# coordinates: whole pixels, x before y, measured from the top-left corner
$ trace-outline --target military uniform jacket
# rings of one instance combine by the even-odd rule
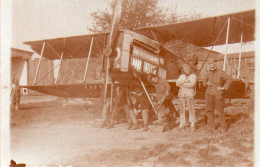
[[[231,83],[231,79],[224,71],[216,69],[217,70],[211,71],[210,71],[207,73],[205,79],[207,80],[202,84],[205,86],[207,86],[207,88],[205,94],[212,95],[222,95],[224,91],[218,90],[218,87],[224,87],[226,91],[228,89]],[[212,86],[209,86],[208,87],[207,82],[213,83],[212,84]]]

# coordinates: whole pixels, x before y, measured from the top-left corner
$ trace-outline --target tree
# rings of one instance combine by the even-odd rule
[[[173,11],[168,10],[170,9],[163,9],[159,7],[158,8],[158,4],[159,0],[123,0],[122,3],[122,10],[120,24],[120,28],[125,29],[129,29],[131,30],[135,28],[146,27],[176,22],[177,20],[176,13]],[[91,13],[91,17],[92,17],[94,21],[91,28],[87,28],[92,32],[100,32],[109,31],[110,23],[111,25],[112,15],[112,8],[113,10],[115,4],[115,0],[113,0],[110,2],[107,1],[109,8],[106,8],[104,12],[96,11]]]

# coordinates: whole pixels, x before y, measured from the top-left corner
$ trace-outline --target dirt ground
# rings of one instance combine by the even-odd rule
[[[196,100],[196,109],[197,127],[196,131],[192,132],[189,127],[181,130],[176,127],[170,131],[162,133],[156,132],[137,130],[126,130],[127,126],[126,122],[120,123],[111,129],[101,128],[96,127],[100,119],[96,113],[101,107],[97,100],[67,99],[45,96],[41,97],[27,96],[22,98],[20,111],[11,111],[11,157],[18,163],[25,163],[27,167],[54,166],[92,167],[107,166],[119,167],[134,166],[160,167],[185,166],[230,166],[254,166],[254,125],[253,120],[248,117],[247,110],[247,99],[233,99],[230,104],[226,105],[225,112],[229,130],[225,133],[219,133],[217,130],[212,133],[207,130],[204,120],[205,112],[205,103],[201,100]],[[176,107],[178,110],[177,100],[175,100]]]

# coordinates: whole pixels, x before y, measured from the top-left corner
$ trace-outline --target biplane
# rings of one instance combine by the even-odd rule
[[[35,41],[25,42],[25,44],[30,45],[32,50],[41,56],[40,58],[33,85],[22,86],[46,94],[64,97],[79,98],[93,97],[98,98],[102,93],[104,97],[109,97],[113,88],[114,83],[126,84],[127,85],[141,84],[148,96],[149,85],[146,83],[145,76],[151,73],[167,80],[171,85],[174,93],[178,91],[174,83],[181,73],[181,67],[183,63],[188,63],[199,77],[198,84],[203,77],[201,73],[204,66],[205,62],[199,67],[194,65],[171,49],[164,47],[164,44],[173,40],[182,40],[193,44],[200,47],[206,47],[225,44],[238,43],[241,41],[241,33],[243,33],[243,42],[254,41],[255,28],[255,10],[251,10],[242,12],[200,19],[189,21],[151,27],[138,28],[133,30],[119,30],[119,26],[121,11],[121,1],[117,1],[114,11],[113,19],[110,32],[98,33],[85,35]],[[85,69],[81,70],[82,74],[81,82],[73,83],[65,83],[55,82],[49,85],[37,85],[37,75],[42,58],[53,60],[59,59],[60,61],[72,59],[86,59]],[[105,73],[104,77],[100,80],[94,79],[90,81],[86,81],[86,76],[88,69],[90,59],[95,57],[102,59],[101,63]],[[231,97],[243,97],[240,87],[236,80],[233,85]],[[223,30],[227,27],[227,31]]]

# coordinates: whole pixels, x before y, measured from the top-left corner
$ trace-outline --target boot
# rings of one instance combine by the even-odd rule
[[[130,120],[128,120],[128,123],[127,130],[130,130],[132,127],[132,121]]]
[[[220,128],[219,126],[218,130],[220,133],[224,133],[228,130],[227,129],[226,125],[220,125]]]
[[[184,128],[184,124],[181,123],[179,126],[179,129],[183,129]]]
[[[212,123],[211,123],[207,124],[206,128],[207,126],[207,131],[214,132],[216,129],[216,125]]]
[[[191,131],[195,131],[195,123],[193,121],[191,124]]]
[[[131,129],[131,130],[135,130],[139,128],[138,127],[136,124],[134,124]]]
[[[145,124],[143,130],[143,131],[147,131],[148,130],[148,126],[149,125]]]
[[[114,126],[113,122],[110,122],[107,127],[107,129],[115,128],[114,127]]]
[[[107,126],[107,121],[103,121],[102,126],[101,124],[101,128],[103,128]]]

